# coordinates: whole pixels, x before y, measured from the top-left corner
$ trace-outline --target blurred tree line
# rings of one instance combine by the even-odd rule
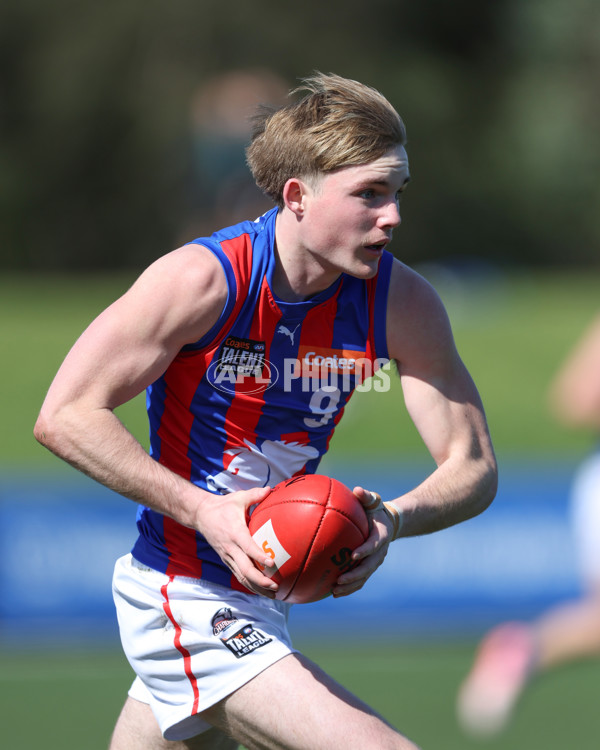
[[[305,0],[301,5],[264,0],[105,0],[101,4],[83,0],[3,0],[0,6],[0,265],[9,270],[78,270],[139,268],[173,247],[217,227],[216,221],[254,217],[249,212],[263,205],[245,170],[243,148],[248,136],[246,116],[257,99],[279,100],[282,92],[316,69],[355,78],[381,89],[406,120],[413,182],[403,202],[404,225],[394,241],[394,252],[408,262],[440,260],[589,266],[598,262],[600,243],[600,4],[595,0],[453,0],[369,0]]]

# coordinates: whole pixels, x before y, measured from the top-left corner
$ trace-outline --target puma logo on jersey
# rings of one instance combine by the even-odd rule
[[[292,345],[294,344],[295,333],[300,325],[300,322],[292,331],[286,326],[282,324],[277,327],[277,332],[285,335],[289,337]]]

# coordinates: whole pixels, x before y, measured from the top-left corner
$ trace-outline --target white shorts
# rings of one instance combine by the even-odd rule
[[[277,661],[294,651],[287,628],[287,621],[290,605],[279,601],[235,591],[206,581],[178,576],[171,577],[141,565],[129,554],[116,561],[113,583],[113,592],[124,651],[137,676],[129,692],[129,696],[150,705],[166,740],[184,740],[206,731],[211,726],[197,715],[230,694]]]
[[[598,589],[600,585],[600,452],[596,452],[584,460],[578,468],[574,477],[571,492],[571,509],[574,537],[580,572],[584,586]]]

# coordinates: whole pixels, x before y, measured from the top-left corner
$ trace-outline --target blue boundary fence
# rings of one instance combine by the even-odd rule
[[[291,632],[301,637],[352,637],[362,633],[446,636],[473,633],[503,618],[528,618],[553,603],[577,595],[579,587],[574,544],[568,520],[568,499],[573,466],[541,463],[502,465],[500,489],[496,500],[484,514],[461,525],[427,536],[404,540],[391,546],[386,561],[363,590],[350,597],[294,607],[291,616]],[[75,473],[59,478],[0,476],[0,636],[4,642],[58,640],[117,640],[117,628],[111,594],[113,560],[129,550],[135,538],[135,504]],[[409,488],[427,475],[423,467],[347,466],[333,464],[322,469],[350,485],[366,483],[387,499]]]

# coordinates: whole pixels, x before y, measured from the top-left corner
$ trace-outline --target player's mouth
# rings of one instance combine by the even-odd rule
[[[371,253],[378,254],[382,254],[387,244],[388,244],[388,240],[384,240],[379,242],[370,244],[364,246],[367,251]]]

